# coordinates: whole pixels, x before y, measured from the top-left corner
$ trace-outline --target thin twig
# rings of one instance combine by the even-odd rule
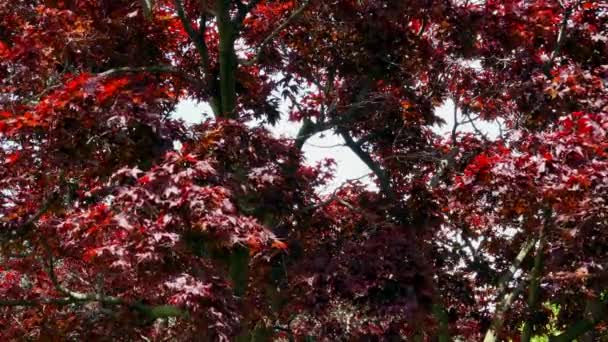
[[[30,217],[24,222],[17,227],[13,229],[7,231],[13,233],[13,237],[18,236],[22,236],[28,233],[38,220],[49,210],[53,203],[57,200],[58,194],[54,192],[47,196],[47,198],[43,203],[41,207]]]
[[[482,140],[487,143],[489,142],[489,140],[485,134],[475,125],[475,120],[471,118],[469,113],[467,112],[463,113],[466,115],[469,120],[468,121],[474,129],[475,133],[481,136]]]
[[[203,36],[199,32],[195,31],[186,15],[183,5],[182,0],[174,0],[178,16],[186,32],[194,44],[196,48],[203,60],[203,65],[205,72],[209,73],[209,53]],[[201,25],[203,28],[206,22],[202,22]]]
[[[552,78],[550,71],[553,66],[554,62],[558,55],[565,39],[567,26],[568,21],[573,11],[573,9],[579,5],[581,1],[579,1],[576,5],[566,8],[565,8],[564,4],[560,2],[560,6],[565,9],[565,11],[559,29],[555,47],[551,54],[549,59],[543,66],[543,70],[545,74],[549,79]]]
[[[355,210],[354,206],[338,196],[338,192],[346,185],[364,178],[369,177],[366,173],[365,175],[355,178],[349,179],[345,181],[335,189],[329,197],[323,201],[307,207],[303,208],[304,211],[311,211],[325,206],[335,201],[339,202],[346,207],[351,210]]]

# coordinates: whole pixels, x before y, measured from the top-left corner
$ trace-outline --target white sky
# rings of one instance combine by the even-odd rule
[[[335,178],[326,191],[330,191],[348,180],[360,178],[371,172],[363,162],[347,147],[343,146],[344,142],[341,137],[335,135],[330,132],[323,132],[309,138],[303,148],[304,154],[308,163],[312,165],[326,158],[333,158],[336,162]],[[206,117],[211,117],[211,110],[207,103],[200,103],[190,100],[184,100],[177,106],[174,116],[182,119],[189,124],[201,122]],[[453,115],[454,105],[452,101],[448,100],[443,105],[436,108],[436,114],[446,121],[446,125],[433,127],[435,132],[443,135],[450,134],[453,124]],[[294,138],[301,124],[290,122],[284,119],[275,126],[266,126],[270,131],[278,137]],[[491,139],[495,139],[498,134],[497,124],[478,121],[474,125]],[[471,124],[465,124],[458,127],[458,132],[475,132]],[[283,117],[287,117],[286,106],[281,106]],[[465,120],[459,116],[459,121]]]

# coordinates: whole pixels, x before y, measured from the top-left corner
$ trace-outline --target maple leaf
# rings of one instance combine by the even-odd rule
[[[288,248],[287,244],[279,240],[274,240],[272,243],[272,247],[280,250],[284,250],[288,249]]]
[[[152,181],[152,177],[149,175],[143,175],[137,179],[137,182],[143,185],[145,185],[151,182]]]
[[[13,164],[18,161],[20,157],[20,153],[18,152],[13,152],[6,157],[5,162],[7,165]]]
[[[295,340],[445,340],[522,339],[559,334],[532,319],[544,313],[540,300],[560,303],[559,328],[570,339],[582,339],[577,320],[601,295],[605,259],[608,161],[606,9],[601,2],[515,1],[233,1],[31,1],[0,2],[0,260],[0,320],[2,341],[45,340],[68,336],[76,340],[217,340],[252,339],[261,331]],[[330,161],[311,163],[307,158],[309,137],[336,133],[369,170],[370,177],[332,187],[342,169]],[[175,119],[174,111],[186,99],[210,104],[203,121],[189,126]],[[291,140],[267,130],[284,118],[299,126]],[[442,122],[453,122],[449,135],[441,137],[436,128]],[[541,295],[510,296],[509,287]],[[441,104],[455,107],[447,121]]]

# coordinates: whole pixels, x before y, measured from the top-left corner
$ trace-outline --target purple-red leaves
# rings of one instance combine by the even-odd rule
[[[607,7],[599,1],[379,1],[231,1],[222,14],[214,2],[157,0],[146,12],[139,1],[0,1],[0,336],[2,340],[230,340],[263,332],[267,339],[320,340],[481,340],[500,305],[500,280],[528,239],[544,234],[544,244],[523,260],[507,288],[527,287],[538,273],[540,298],[534,307],[517,295],[505,314],[500,339],[516,339],[523,322],[534,318],[534,334],[542,336],[550,325],[564,331],[587,311],[584,298],[598,298],[605,285],[608,197]],[[337,189],[328,189],[336,166],[329,159],[312,166],[299,149],[310,136],[337,134],[370,169],[370,177],[345,182]],[[190,127],[172,118],[176,107],[185,98],[209,104],[215,116]],[[298,137],[277,138],[261,126],[283,119],[302,126]],[[433,126],[447,119],[438,107],[455,102],[453,134],[438,138]],[[560,313],[549,325],[540,303],[560,304]],[[543,256],[542,270],[533,272],[532,254]],[[226,31],[221,18],[231,21]]]

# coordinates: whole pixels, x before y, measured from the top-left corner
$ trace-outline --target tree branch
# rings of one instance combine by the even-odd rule
[[[307,139],[328,127],[325,123],[327,114],[327,108],[323,102],[321,106],[320,114],[316,123],[312,122],[309,118],[305,118],[303,123],[297,135],[295,143],[296,148],[301,151],[302,148]],[[335,67],[330,67],[328,71],[327,80],[325,87],[320,87],[318,84],[319,89],[323,89],[323,93],[326,100],[329,96],[329,94],[332,90],[336,71]],[[294,105],[302,112],[302,109],[292,94],[288,93],[288,96]]]
[[[195,31],[186,15],[183,5],[182,0],[174,0],[178,16],[183,25],[186,32],[194,44],[201,57],[203,58],[205,68],[209,68],[208,67],[209,56],[207,47],[203,37],[196,31]],[[201,25],[205,25],[202,22]],[[205,71],[208,72],[208,70]]]
[[[338,134],[340,134],[345,141],[346,146],[353,151],[358,158],[365,163],[379,180],[381,191],[388,197],[393,197],[394,195],[390,182],[390,178],[386,171],[372,159],[370,155],[362,149],[362,144],[353,139],[345,128],[338,123],[333,123],[337,125],[336,130]],[[364,103],[363,99],[366,97],[370,90],[371,82],[368,78],[362,80],[359,92],[356,97],[355,104],[360,104]],[[341,117],[350,118],[359,109],[364,106],[357,106],[353,104],[346,113],[342,114]],[[320,128],[330,127],[332,123],[324,123]]]
[[[540,289],[540,281],[543,265],[544,248],[545,238],[545,231],[547,228],[551,219],[551,210],[545,210],[545,221],[539,232],[538,244],[535,255],[533,268],[530,276],[530,280],[528,300],[528,313],[531,314],[535,313],[537,309]],[[529,342],[532,336],[532,323],[528,318],[524,323],[521,340],[523,342]]]
[[[205,39],[205,34],[207,21],[207,17],[205,14],[204,4],[201,0],[201,15],[199,31],[194,30],[185,12],[183,5],[182,0],[174,0],[178,16],[184,28],[191,40],[194,44],[202,60],[201,64],[206,80],[208,89],[211,95],[211,99],[210,104],[215,116],[218,117],[221,113],[221,91],[217,90],[215,79],[215,73],[212,72],[211,68],[209,52]]]
[[[121,67],[110,69],[100,73],[96,74],[96,78],[102,79],[103,78],[107,78],[117,76],[124,74],[140,73],[144,72],[149,73],[163,73],[174,74],[186,80],[191,83],[196,84],[201,84],[200,80],[197,79],[188,75],[174,67],[167,65],[159,65],[155,66],[133,67]]]
[[[52,298],[18,299],[12,299],[0,300],[0,306],[37,306],[47,304],[63,305],[76,304],[82,304],[92,302],[97,302],[108,305],[122,305],[139,312],[151,319],[174,317],[188,317],[188,313],[175,306],[169,305],[158,305],[154,306],[142,304],[141,302],[129,302],[117,297],[94,293],[84,293],[72,291],[62,285],[59,281],[54,270],[54,258],[50,247],[47,241],[43,237],[42,243],[47,255],[46,264],[47,272],[53,285],[64,297]]]
[[[152,18],[152,12],[154,5],[155,1],[153,0],[141,0],[141,4],[144,14],[144,15],[147,20],[151,20]]]
[[[328,198],[320,202],[313,205],[308,206],[302,209],[306,212],[314,210],[328,205],[334,201],[336,201],[344,206],[350,210],[355,210],[355,207],[350,203],[343,199],[338,196],[338,192],[347,184],[356,181],[369,176],[367,175],[368,174],[362,176],[344,181],[341,185],[336,188]]]
[[[94,295],[90,294],[83,294],[79,297],[40,298],[30,299],[8,299],[0,300],[0,306],[20,306],[27,307],[44,305],[48,304],[57,305],[84,304],[86,303],[97,302],[108,305],[121,305],[126,306],[145,315],[150,319],[154,319],[174,317],[188,317],[188,314],[177,307],[170,305],[157,305],[155,306],[145,305],[138,302],[128,303],[115,297]]]
[[[499,280],[498,298],[504,296],[508,283],[513,277],[515,273],[519,268],[521,264],[536,244],[537,240],[535,239],[529,239],[523,243],[519,253],[518,254],[510,267],[507,271]]]
[[[457,129],[459,125],[458,116],[458,99],[454,97],[453,103],[454,101],[453,119],[454,123],[451,132],[451,136],[452,144],[455,145],[456,143],[457,133]]]
[[[69,298],[38,298],[34,299],[10,299],[0,300],[0,306],[38,306],[47,304],[66,305],[75,303],[73,299]]]
[[[250,0],[248,4],[243,4],[240,0],[236,2],[238,10],[236,17],[234,18],[233,23],[235,27],[235,32],[239,32],[242,28],[244,20],[248,14],[252,11],[255,6],[261,2],[261,0]]]
[[[500,278],[497,298],[501,298],[500,302],[497,306],[493,321],[484,338],[483,342],[492,342],[496,341],[497,335],[500,331],[504,322],[504,315],[515,299],[523,289],[524,281],[520,281],[517,287],[507,294],[506,291],[509,283],[525,258],[536,244],[537,239],[529,239],[523,244],[521,249],[510,267],[504,275]]]
[[[445,158],[440,160],[441,164],[439,166],[439,170],[435,173],[431,179],[429,184],[430,188],[435,188],[439,183],[442,177],[452,168],[455,161],[456,156],[459,150],[458,146],[453,146]]]
[[[45,199],[41,207],[30,217],[26,221],[15,228],[6,230],[3,235],[7,233],[11,233],[15,236],[22,236],[28,233],[35,224],[50,208],[55,202],[58,198],[58,193],[53,192]]]
[[[592,330],[598,325],[603,322],[608,315],[608,311],[605,307],[600,316],[593,319],[582,319],[576,322],[572,325],[567,328],[564,332],[556,336],[549,336],[549,342],[570,342],[575,340],[579,337]],[[607,303],[603,303],[604,307]]]
[[[349,134],[343,129],[339,129],[338,131],[345,141],[346,145],[369,167],[379,180],[381,189],[389,198],[394,196],[390,183],[390,179],[385,170],[380,167],[371,157],[368,153],[363,150],[360,145],[355,142]]]
[[[314,134],[318,133],[319,126],[313,122],[308,118],[304,118],[303,123],[298,132],[295,141],[295,146],[297,150],[301,151],[307,139],[314,135]]]
[[[576,5],[566,8],[560,25],[556,42],[556,45],[549,58],[543,65],[543,71],[548,78],[553,78],[550,72],[555,60],[560,52],[564,40],[566,35],[567,23],[571,15],[573,10],[580,2],[580,0]],[[563,4],[559,4],[564,8]]]
[[[475,124],[475,119],[471,118],[470,114],[469,113],[465,111],[464,113],[467,118],[470,119],[466,122],[469,123],[470,123],[474,130],[476,134],[478,134],[486,144],[487,142],[488,144],[489,140],[485,134],[480,130],[478,128]]]
[[[125,74],[142,73],[163,74],[161,73],[173,74],[190,83],[197,86],[205,86],[199,79],[195,78],[172,66],[168,65],[155,65],[157,66],[125,67],[119,67],[110,69],[94,75],[93,79],[101,79],[113,77]],[[50,86],[34,97],[29,101],[37,101],[52,91],[62,87],[64,84],[56,84],[51,86]]]
[[[522,280],[511,292],[505,295],[496,310],[493,321],[484,338],[483,342],[493,342],[497,341],[497,335],[500,331],[504,322],[504,318],[506,313],[515,300],[523,289],[525,282]]]
[[[449,327],[449,319],[448,314],[443,305],[437,299],[437,303],[433,304],[432,309],[433,314],[438,322],[437,341],[440,342],[447,342],[450,340]]]
[[[458,121],[458,98],[453,98],[454,106],[453,117],[454,123],[451,131],[451,135],[452,147],[450,151],[445,158],[441,160],[441,164],[439,166],[439,170],[435,173],[431,179],[429,184],[431,188],[435,188],[439,183],[442,177],[452,168],[455,161],[456,156],[459,151],[457,144],[457,129],[460,124]],[[462,114],[467,114],[466,109]]]

